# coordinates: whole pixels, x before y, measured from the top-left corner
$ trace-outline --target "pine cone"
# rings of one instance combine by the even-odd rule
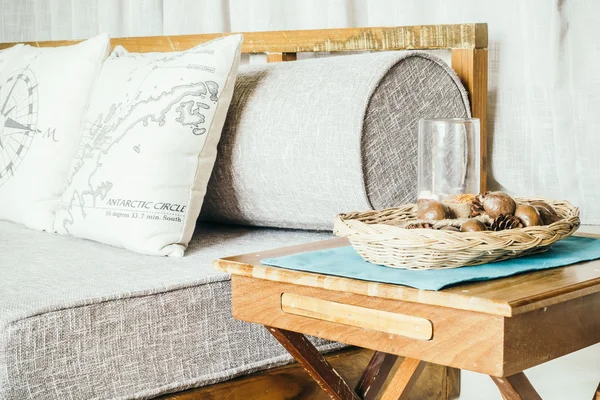
[[[522,228],[523,225],[519,218],[513,215],[508,215],[500,214],[492,223],[490,229],[493,231],[498,231],[502,230],[511,229]]]
[[[474,199],[471,204],[471,215],[472,217],[480,215],[484,213],[484,208],[482,202],[482,195],[477,195]]]
[[[405,226],[405,229],[419,229],[424,228],[429,229],[433,229],[433,225],[429,223],[412,223]]]

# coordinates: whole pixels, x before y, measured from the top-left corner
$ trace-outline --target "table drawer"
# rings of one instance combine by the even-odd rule
[[[347,293],[337,290],[328,290],[234,275],[232,279],[233,290],[232,307],[234,317],[241,320],[301,333],[361,347],[463,369],[478,371],[501,377],[503,369],[502,352],[504,317],[476,312]]]
[[[308,296],[291,293],[282,293],[281,298],[281,309],[285,313],[307,317],[330,322],[398,335],[420,340],[431,340],[433,336],[433,324],[427,319],[408,315],[330,301]]]

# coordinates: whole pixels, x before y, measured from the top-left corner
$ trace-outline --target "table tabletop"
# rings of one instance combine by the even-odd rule
[[[574,265],[526,273],[494,280],[463,284],[438,291],[422,290],[405,286],[373,282],[285,269],[261,264],[260,259],[263,259],[350,245],[346,239],[331,239],[317,242],[224,258],[214,261],[214,268],[231,274],[273,281],[389,299],[439,306],[509,317],[546,307],[595,293],[600,292],[600,260],[579,263]]]

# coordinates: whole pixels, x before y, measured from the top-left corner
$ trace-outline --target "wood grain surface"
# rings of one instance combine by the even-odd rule
[[[581,298],[573,299],[563,303],[529,312],[505,319],[504,336],[504,375],[510,375],[584,348],[600,342],[600,293],[595,293]]]
[[[426,363],[420,360],[409,358],[405,358],[400,364],[396,372],[392,375],[390,383],[382,395],[381,400],[404,400],[408,399],[411,391],[425,367]]]
[[[288,365],[232,379],[228,381],[182,392],[161,396],[160,400],[248,400],[252,399],[271,400],[329,400],[330,398],[305,371],[298,363]],[[460,391],[460,371],[455,369],[433,364],[428,364],[411,392],[409,399],[414,400],[433,399],[448,400],[457,398]],[[351,348],[339,351],[325,356],[328,361],[350,385],[355,385],[359,380],[363,371],[374,354],[371,350]],[[396,371],[399,363],[391,371]]]
[[[512,316],[546,307],[573,299],[600,292],[600,260],[585,262],[570,266],[533,272],[495,280],[465,284],[439,291],[420,290],[400,285],[393,285],[284,269],[262,265],[261,259],[349,245],[346,239],[332,239],[256,253],[224,258],[213,263],[214,268],[236,275],[259,278],[272,281],[325,289],[336,290],[368,296],[441,306],[503,316]]]
[[[523,372],[521,372],[514,375],[502,378],[491,377],[494,382],[500,391],[504,400],[542,400],[537,392]]]
[[[271,63],[274,62],[280,62],[295,61],[297,58],[297,53],[285,53],[280,52],[276,53],[267,53],[267,62]]]
[[[305,335],[300,333],[272,327],[266,326],[267,329],[282,345],[332,399],[337,400],[360,400],[358,396],[339,374],[318,351]]]
[[[374,400],[380,392],[382,387],[398,358],[398,356],[376,351],[364,371],[355,388],[355,391],[362,400]]]
[[[339,303],[290,293],[282,293],[281,298],[281,310],[285,313],[313,318],[376,331],[398,335],[420,340],[430,340],[433,336],[433,324],[426,319],[398,313],[392,313],[385,311]]]
[[[235,275],[232,278],[232,306],[234,318],[246,321],[298,332],[383,352],[500,377],[509,376],[548,361],[600,342],[600,292],[511,317],[507,317],[444,307],[354,294],[340,291],[309,287]],[[422,318],[430,321],[433,327],[433,337],[429,340],[419,340],[400,335],[357,326],[352,326],[325,319],[287,313],[281,307],[282,294],[288,294]]]
[[[260,32],[241,32],[244,36],[243,53],[281,53],[383,50],[434,49],[464,49],[487,48],[488,42],[487,24],[471,24],[435,25],[388,27],[350,28],[332,29],[274,31]],[[209,34],[117,38],[111,39],[112,46],[121,45],[131,52],[170,51],[186,50],[207,41],[235,33],[217,33]],[[80,41],[48,41],[26,43],[38,47],[52,47],[75,44]],[[0,43],[0,49],[11,47],[15,43]]]
[[[476,312],[366,296],[349,293],[282,283],[278,283],[234,275],[232,279],[232,312],[236,319],[298,332],[335,341],[392,354],[419,359],[432,363],[499,376],[503,376],[503,351],[504,317]],[[392,313],[399,313],[429,320],[433,324],[434,332],[432,340],[418,340],[398,335],[287,313],[281,309],[281,297],[282,293],[288,293],[356,306],[382,310]]]
[[[453,49],[451,56],[451,61],[452,67],[469,93],[469,98],[471,105],[471,111],[472,117],[480,119],[480,192],[487,191],[487,170],[488,166],[487,145],[487,112],[488,90],[488,49]]]

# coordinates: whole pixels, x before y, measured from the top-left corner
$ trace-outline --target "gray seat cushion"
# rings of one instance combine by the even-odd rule
[[[238,224],[309,229],[331,229],[337,213],[390,207],[414,201],[416,197],[417,145],[417,122],[422,117],[466,117],[470,115],[467,95],[455,73],[441,60],[425,53],[411,52],[382,52],[241,67],[220,143],[216,162],[204,202],[201,218]]]
[[[181,259],[146,256],[86,240],[34,231],[12,223],[0,221],[0,399],[115,399],[144,398],[212,383],[291,360],[281,346],[260,326],[234,320],[231,316],[230,303],[231,290],[228,275],[212,270],[211,263],[215,258],[329,238],[327,233],[211,225],[200,225],[185,256]],[[332,349],[340,345],[320,342],[320,350]]]

